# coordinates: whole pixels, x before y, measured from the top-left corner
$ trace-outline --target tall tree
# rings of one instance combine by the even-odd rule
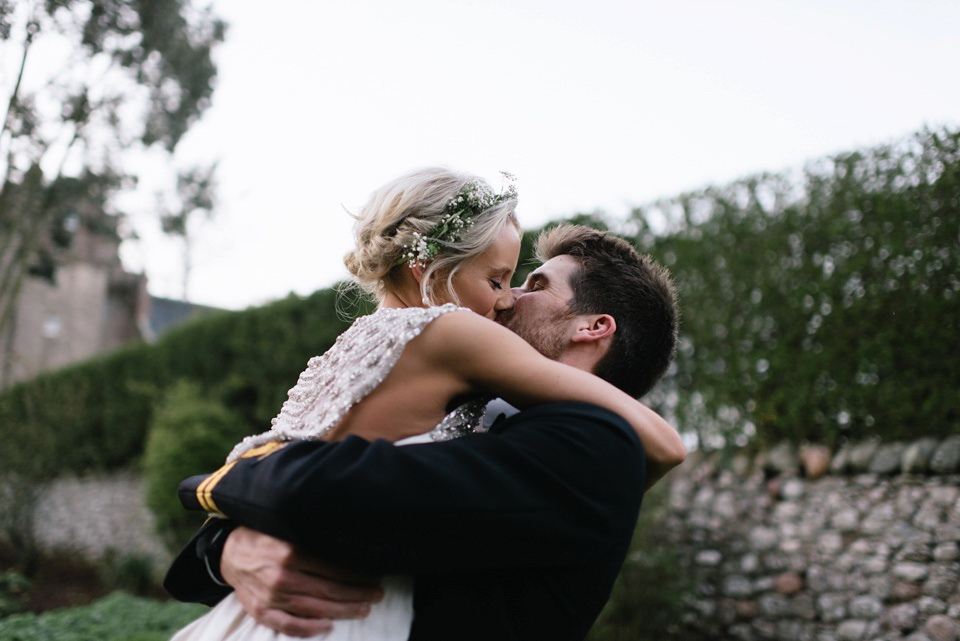
[[[161,198],[161,227],[164,232],[172,236],[179,236],[182,242],[182,251],[183,269],[181,297],[188,301],[188,287],[193,265],[193,238],[190,224],[200,213],[209,219],[215,209],[215,199],[216,183],[215,179],[216,163],[206,168],[195,167],[177,173],[175,204],[171,206]]]
[[[59,249],[69,245],[71,234],[80,224],[94,232],[117,235],[124,212],[117,207],[117,195],[137,184],[134,158],[139,154],[159,154],[172,160],[179,141],[209,105],[217,70],[211,52],[224,38],[225,24],[210,11],[187,0],[0,0],[0,171],[0,332],[9,321],[25,275],[31,271],[53,276]]]

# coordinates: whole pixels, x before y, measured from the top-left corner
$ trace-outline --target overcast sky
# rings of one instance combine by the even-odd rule
[[[956,81],[960,50],[960,1],[856,0],[657,0],[318,0],[215,0],[213,9],[230,23],[227,41],[218,52],[219,78],[213,106],[181,145],[180,158],[192,162],[220,160],[220,206],[213,220],[197,226],[189,296],[195,302],[237,309],[296,293],[306,294],[346,277],[341,258],[351,244],[351,220],[343,208],[357,211],[374,188],[411,168],[439,164],[478,173],[496,181],[500,169],[517,174],[521,221],[527,228],[574,212],[601,209],[616,215],[656,198],[765,170],[779,171],[834,152],[896,140],[920,128],[960,123],[960,84]],[[143,240],[125,245],[123,255],[128,268],[147,271],[153,295],[180,297],[182,276],[177,244],[161,238],[146,214],[132,219]]]

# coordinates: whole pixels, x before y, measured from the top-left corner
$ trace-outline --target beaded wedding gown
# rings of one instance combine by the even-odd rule
[[[448,304],[440,307],[420,308],[385,308],[356,320],[323,355],[310,359],[269,431],[245,439],[234,448],[227,460],[232,461],[249,449],[272,441],[323,438],[353,406],[380,384],[398,360],[405,346],[433,320],[446,313],[466,309]],[[373,606],[365,619],[335,621],[333,631],[310,638],[325,641],[406,641],[413,618],[413,577],[386,577],[383,581],[384,599]],[[294,641],[294,637],[281,634],[259,624],[245,612],[232,592],[209,612],[177,633],[171,641]],[[428,432],[399,441],[397,445],[451,439],[476,430],[482,422],[485,400],[475,400],[461,406],[446,416],[440,424]]]

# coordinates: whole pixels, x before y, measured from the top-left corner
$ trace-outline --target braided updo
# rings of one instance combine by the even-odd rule
[[[425,236],[440,223],[448,203],[470,183],[476,183],[489,190],[489,184],[477,176],[441,168],[424,168],[400,176],[373,192],[356,218],[354,230],[355,248],[346,254],[344,262],[356,285],[380,301],[390,286],[398,282],[402,270],[408,268],[403,256],[416,242],[415,232]],[[446,279],[446,289],[452,302],[459,302],[452,286],[453,276],[462,265],[491,246],[508,221],[520,230],[515,212],[517,200],[509,197],[471,216],[471,223],[458,239],[442,242],[440,250],[425,267],[421,281],[421,296],[435,305],[437,288],[428,287],[434,277]]]

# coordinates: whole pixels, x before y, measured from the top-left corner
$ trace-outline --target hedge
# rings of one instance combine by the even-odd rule
[[[661,256],[675,276],[682,302],[682,336],[675,371],[666,386],[682,425],[698,434],[703,445],[753,441],[816,441],[828,444],[879,435],[889,440],[960,433],[960,268],[960,131],[924,130],[900,142],[811,162],[801,173],[762,174],[651,204],[633,211],[630,231],[639,249]],[[654,233],[658,222],[667,222],[667,232]]]
[[[193,380],[204,395],[225,400],[246,419],[248,434],[267,428],[309,358],[326,350],[349,323],[338,310],[337,292],[327,289],[304,298],[293,296],[266,306],[239,312],[223,312],[203,317],[170,331],[154,344],[135,344],[105,356],[45,374],[0,393],[0,424],[4,428],[5,447],[0,449],[0,469],[36,478],[64,472],[115,468],[129,464],[143,453],[147,429],[160,394],[177,379]]]

